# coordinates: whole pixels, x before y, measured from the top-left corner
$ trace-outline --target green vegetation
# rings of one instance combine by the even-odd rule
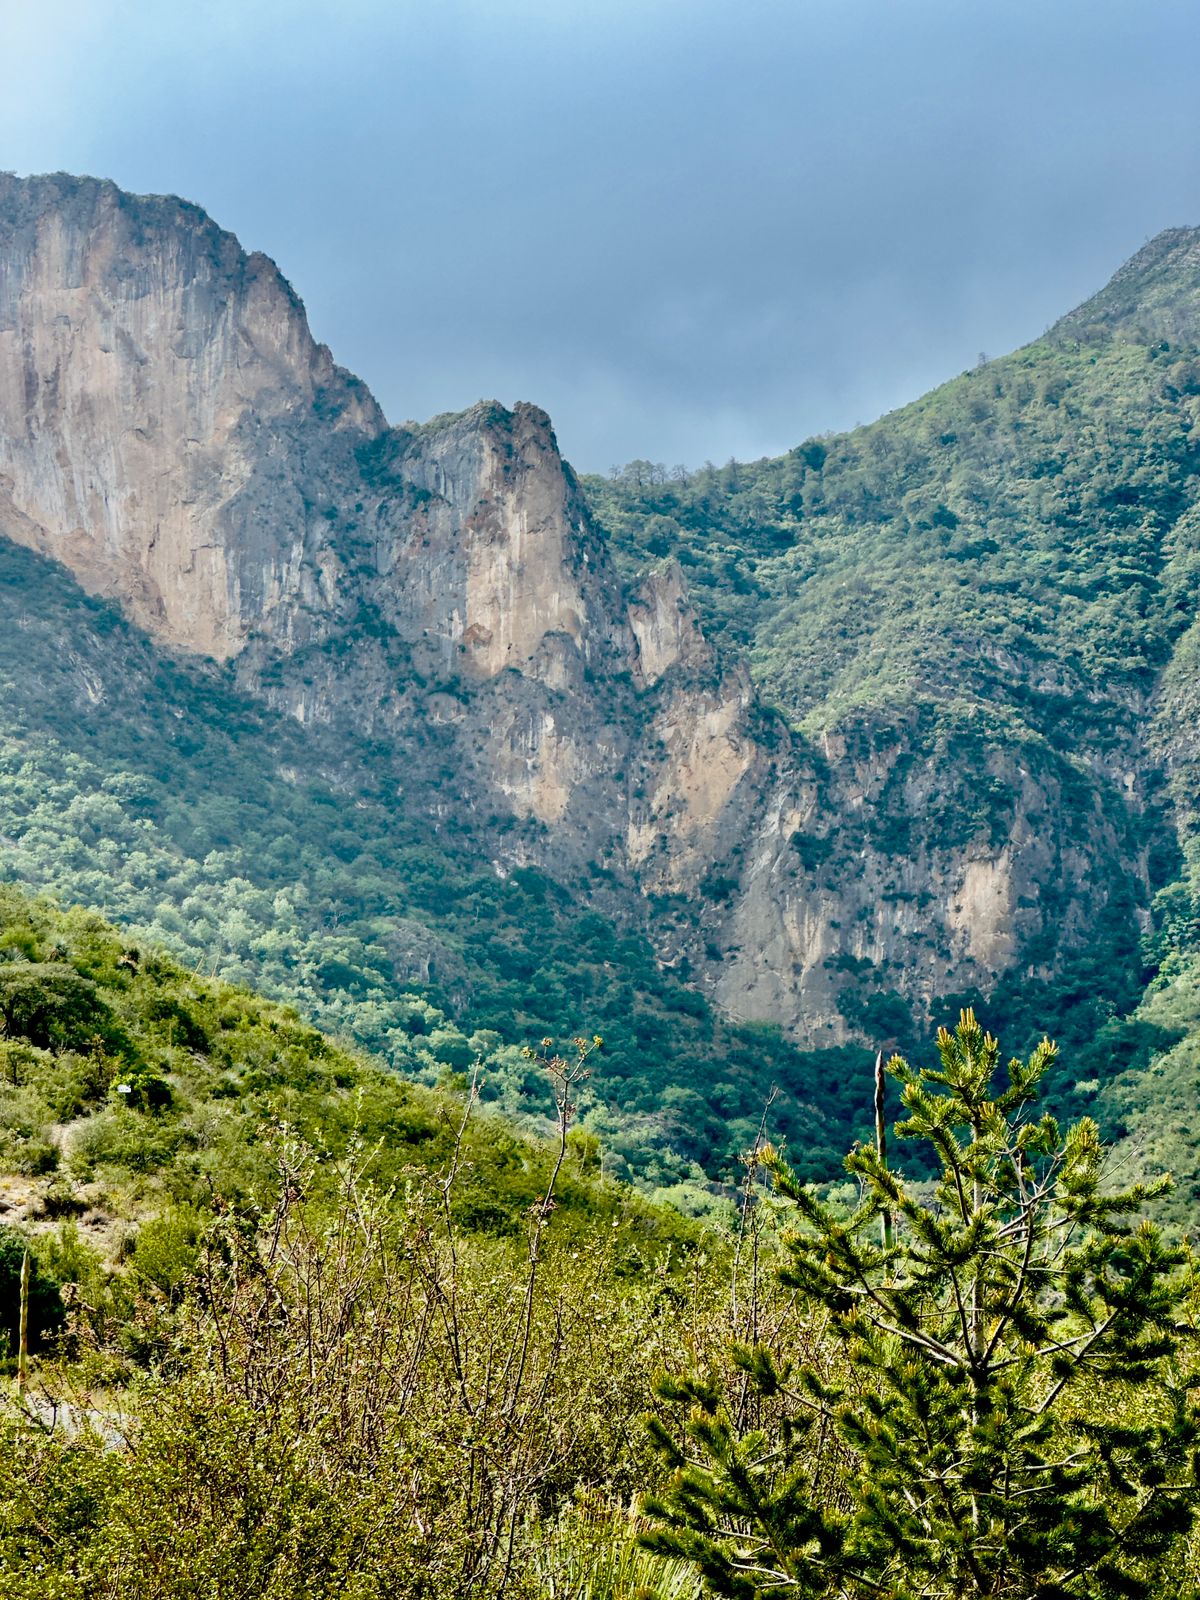
[[[736,1026],[717,1015],[681,974],[661,969],[646,934],[592,908],[607,905],[602,877],[563,886],[530,869],[498,874],[463,817],[443,822],[419,784],[426,769],[435,790],[450,783],[435,749],[411,764],[411,793],[398,808],[387,753],[275,717],[238,691],[227,674],[158,655],[109,605],[86,598],[59,568],[0,540],[0,872],[12,880],[97,909],[126,927],[131,941],[163,944],[190,967],[256,987],[420,1081],[436,1085],[468,1070],[476,1054],[484,1056],[482,1098],[515,1117],[544,1118],[541,1085],[519,1051],[526,1039],[566,1035],[583,1023],[607,1040],[589,1088],[583,1120],[601,1142],[605,1171],[704,1205],[707,1175],[727,1175],[775,1084],[774,1125],[814,1176],[829,1174],[853,1128],[869,1057],[847,1050],[833,1074],[818,1055],[793,1048],[775,1030]]]
[[[720,1287],[729,1242],[599,1173],[595,1138],[575,1129],[576,1103],[600,1044],[580,1037],[560,1056],[544,1045],[523,1055],[540,1082],[555,1137],[535,1140],[479,1106],[474,1092],[422,1087],[348,1053],[286,1009],[137,947],[90,911],[65,912],[0,889],[0,1095],[0,1193],[23,1222],[0,1230],[0,1364],[13,1371],[21,1257],[32,1251],[29,1328],[36,1361],[33,1388],[14,1408],[0,1401],[0,1589],[14,1600],[227,1597],[621,1594],[631,1574],[648,1594],[694,1595],[691,1574],[638,1552],[622,1510],[651,1468],[640,1419],[659,1366],[722,1353],[726,1319]]]
[[[819,730],[859,710],[883,711],[936,698],[987,702],[1036,735],[1065,734],[1069,744],[1120,738],[1128,719],[1126,683],[1151,684],[1188,621],[1196,568],[1194,506],[1200,469],[1200,391],[1190,377],[1200,346],[1108,340],[1094,344],[1050,338],[965,375],[867,428],[803,445],[785,457],[673,478],[643,462],[610,479],[584,479],[595,510],[628,566],[669,554],[682,562],[694,599],[713,631],[748,648],[759,684],[797,727]]]
[[[770,1150],[763,1155],[798,1224],[785,1238],[781,1278],[823,1314],[834,1347],[806,1360],[765,1340],[737,1352],[745,1381],[731,1392],[703,1375],[663,1385],[666,1397],[689,1408],[682,1435],[658,1422],[655,1435],[674,1472],[666,1492],[649,1502],[661,1525],[645,1539],[648,1547],[697,1561],[713,1594],[744,1600],[761,1593],[821,1597],[919,1596],[931,1600],[971,1597],[1149,1597],[1175,1588],[1200,1489],[1200,1413],[1177,1361],[1184,1352],[1194,1372],[1194,1326],[1185,1317],[1194,1288],[1190,1257],[1139,1216],[1154,1190],[1105,1188],[1097,1126],[1086,1118],[1063,1135],[1052,1117],[1027,1114],[1055,1047],[1044,1040],[1027,1063],[1010,1062],[1007,1087],[995,1090],[1000,1048],[967,1011],[954,1035],[941,1031],[938,1068],[914,1071],[898,1057],[892,1063],[907,1114],[896,1133],[929,1142],[941,1168],[935,1193],[924,1197],[896,1179],[881,1148],[859,1148],[846,1161],[862,1192],[851,1217],[819,1201]]]
[[[477,1112],[459,1133],[470,1095],[465,1075],[440,1091],[409,1082],[338,1046],[289,1010],[183,968],[160,952],[143,952],[95,914],[80,910],[64,913],[0,886],[0,1169],[20,1176],[30,1209],[43,1218],[67,1217],[84,1245],[87,1232],[128,1254],[135,1274],[169,1293],[187,1267],[198,1230],[217,1205],[253,1206],[271,1186],[277,1165],[275,1130],[284,1129],[335,1163],[359,1148],[370,1151],[372,1181],[386,1188],[403,1186],[412,1167],[439,1168],[456,1149],[462,1167],[455,1190],[456,1218],[471,1230],[503,1238],[522,1231],[526,1213],[546,1187],[554,1147],[517,1131],[494,1114]],[[555,1187],[560,1231],[569,1234],[581,1219],[629,1229],[648,1246],[687,1242],[694,1234],[674,1211],[652,1211],[635,1193],[600,1174],[596,1142],[576,1133]],[[540,1083],[543,1123],[553,1125],[554,1102],[543,1054],[525,1051],[522,1064]],[[8,1317],[12,1301],[11,1251],[0,1234],[0,1316]],[[113,1233],[145,1217],[152,1225],[122,1243]]]
[[[931,1141],[943,1166],[940,1187],[904,1185],[872,1149],[847,1158],[849,1213],[817,1198],[761,1140],[748,1155],[735,1233],[707,1232],[595,1172],[573,1120],[595,1041],[530,1054],[555,1108],[557,1136],[533,1142],[454,1094],[438,1094],[354,1059],[281,1008],[138,951],[89,913],[56,914],[8,893],[1,947],[47,1043],[4,1037],[11,1091],[52,1110],[57,1169],[28,1182],[30,1219],[0,1237],[0,1324],[11,1338],[11,1263],[33,1250],[35,1355],[29,1387],[0,1399],[0,1589],[14,1600],[469,1600],[693,1600],[711,1594],[1026,1595],[1031,1581],[1054,1600],[1189,1593],[1200,1575],[1186,1541],[1196,1492],[1190,1259],[1136,1216],[1150,1191],[1108,1192],[1095,1128],[1025,1115],[1052,1046],[992,1091],[999,1049],[970,1018],[941,1042],[941,1070],[914,1074],[897,1060],[907,1114],[897,1133]],[[677,1440],[679,1401],[693,1406],[683,1448]],[[82,1022],[64,968],[90,1000]],[[782,1199],[759,1187],[769,1169]]]
[[[488,1240],[457,1220],[454,1193],[466,1163],[454,1152],[442,1173],[412,1173],[400,1192],[367,1185],[362,1158],[332,1163],[291,1142],[279,1148],[275,1192],[261,1207],[222,1210],[193,1247],[193,1268],[171,1296],[150,1286],[101,1327],[88,1303],[62,1366],[43,1364],[28,1409],[10,1410],[0,1424],[0,1588],[16,1597],[267,1597],[537,1595],[541,1577],[580,1566],[584,1538],[567,1543],[572,1522],[598,1533],[573,1507],[603,1486],[605,1517],[619,1540],[620,1504],[637,1487],[646,1450],[637,1424],[655,1361],[685,1344],[674,1314],[688,1314],[688,1343],[721,1318],[663,1256],[654,1267],[630,1236],[594,1218],[586,1263],[547,1186],[520,1236]]]

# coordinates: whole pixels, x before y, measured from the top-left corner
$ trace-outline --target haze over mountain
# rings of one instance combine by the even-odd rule
[[[588,1008],[613,975],[675,1016],[640,1034],[599,1096],[652,1120],[670,1180],[728,1147],[695,1129],[715,1118],[747,1127],[773,1075],[785,1081],[795,1136],[824,1151],[867,1107],[843,1103],[860,1050],[921,1032],[965,996],[990,995],[1023,1029],[1061,1028],[1084,1054],[1058,1092],[1089,1097],[1171,1038],[1162,1021],[1121,1022],[1155,973],[1190,960],[1190,685],[1200,458],[1200,234],[1177,229],[1154,240],[1097,296],[1029,348],[971,372],[867,429],[802,444],[783,458],[674,480],[648,463],[582,484],[562,460],[544,412],[486,404],[421,425],[389,426],[368,391],[311,338],[300,300],[267,257],[247,254],[194,205],[60,176],[0,180],[0,534],[41,560],[8,552],[9,835],[13,870],[75,893],[105,857],[112,885],[92,899],[188,946],[187,918],[210,915],[187,864],[237,845],[238,823],[215,825],[186,785],[166,810],[161,728],[214,744],[245,722],[222,756],[282,792],[318,781],[339,798],[325,834],[374,922],[305,971],[298,945],[272,948],[272,918],[292,930],[309,887],[285,850],[238,861],[253,928],[236,955],[279,993],[296,984],[412,1066],[413,984],[434,982],[439,1003],[468,1017],[484,957],[472,939],[494,914],[483,886],[536,872],[554,904],[597,916],[595,973],[557,1001],[589,1028]],[[776,1025],[792,1044],[762,1041],[756,1071],[687,1062],[689,1006],[718,1061],[731,1024]],[[412,893],[415,862],[386,855],[394,833],[437,852],[433,877],[469,866],[456,907]],[[59,801],[11,802],[32,763],[56,767]],[[147,749],[146,771],[112,760],[120,726]],[[660,964],[641,971],[621,940],[650,939]],[[188,732],[206,698],[226,727]],[[463,1065],[453,1041],[419,1068]],[[21,681],[38,639],[45,685]],[[50,843],[65,820],[83,846]]]

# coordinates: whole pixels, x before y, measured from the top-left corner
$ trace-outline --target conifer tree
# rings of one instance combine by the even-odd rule
[[[903,1181],[874,1146],[854,1149],[845,1164],[859,1186],[859,1204],[849,1217],[800,1184],[777,1153],[767,1157],[778,1190],[795,1210],[780,1273],[825,1321],[837,1351],[826,1370],[760,1346],[735,1353],[773,1424],[741,1430],[717,1385],[699,1376],[662,1385],[663,1397],[688,1411],[675,1428],[655,1418],[650,1430],[675,1469],[664,1492],[647,1502],[649,1547],[697,1562],[710,1593],[745,1600],[760,1594],[907,1600],[1034,1596],[1041,1600],[1131,1600],[1163,1587],[1194,1515],[1200,1433],[1183,1365],[1192,1279],[1189,1257],[1142,1214],[1159,1185],[1109,1188],[1097,1126],[1085,1118],[1067,1131],[1030,1108],[1056,1047],[1044,1040],[1027,1062],[1012,1060],[999,1087],[999,1046],[967,1010],[954,1033],[938,1033],[938,1066],[915,1071],[900,1057],[889,1062],[907,1112],[895,1133],[932,1144],[941,1170],[936,1186]],[[830,1494],[816,1443],[840,1440],[842,1491]]]

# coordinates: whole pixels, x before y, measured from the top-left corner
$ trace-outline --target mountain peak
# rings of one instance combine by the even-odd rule
[[[1173,227],[1157,234],[1118,269],[1105,287],[1053,326],[1052,337],[1089,342],[1099,337],[1114,336],[1138,342],[1194,343],[1200,341],[1200,227]]]
[[[5,173],[0,187],[0,533],[64,561],[89,590],[123,595],[133,618],[164,642],[222,659],[239,653],[251,615],[267,615],[287,594],[320,543],[319,487],[332,458],[383,432],[385,420],[366,388],[335,365],[328,350],[313,339],[301,301],[268,256],[248,253],[198,207],[174,197],[128,195],[109,181],[56,174],[22,180]]]

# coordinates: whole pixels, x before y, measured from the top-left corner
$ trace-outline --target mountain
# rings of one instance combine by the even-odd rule
[[[11,539],[60,561],[90,593],[118,597],[127,615],[163,647],[235,665],[236,683],[292,717],[376,739],[408,806],[446,810],[441,768],[431,773],[430,747],[451,747],[457,817],[478,834],[481,852],[562,869],[615,872],[625,890],[668,892],[730,862],[761,802],[767,760],[752,736],[755,704],[744,669],[719,662],[700,637],[670,573],[626,596],[541,411],[484,404],[421,427],[387,428],[372,399],[311,340],[300,303],[270,262],[246,255],[193,206],[124,196],[111,185],[53,177],[0,187],[0,247],[7,265],[0,300],[0,332],[9,384],[0,401],[4,443],[0,529]]]
[[[852,969],[837,998],[844,1013],[885,1029],[880,996],[896,991],[907,1000],[922,979],[947,1008],[972,994],[983,967],[985,1012],[1023,1034],[1048,1027],[1085,1056],[1076,1079],[1090,1085],[1140,1062],[1161,1037],[1122,1023],[1168,955],[1194,823],[1191,725],[1200,487],[1200,231],[1174,230],[1149,243],[1100,294],[1025,349],[976,369],[865,429],[807,441],[782,458],[703,471],[678,480],[646,461],[584,486],[625,572],[661,558],[680,562],[703,625],[747,652],[759,694],[810,748],[829,753],[829,784],[813,830],[829,918],[843,923],[835,961]],[[857,796],[835,787],[852,761],[863,776]],[[970,963],[951,934],[969,934]]]
[[[0,200],[6,268],[0,318],[7,374],[2,528],[9,538],[61,561],[90,593],[118,596],[128,616],[162,646],[237,665],[237,681],[298,720],[334,724],[386,741],[407,779],[421,783],[420,747],[437,725],[451,728],[463,808],[552,837],[540,850],[572,863],[620,852],[649,860],[659,836],[630,845],[632,767],[655,789],[672,781],[669,762],[640,735],[631,704],[679,664],[698,703],[689,725],[713,718],[703,768],[729,780],[674,784],[663,850],[689,861],[702,840],[720,834],[724,805],[751,762],[736,733],[750,698],[744,679],[693,647],[677,593],[654,582],[631,609],[541,411],[484,404],[425,426],[388,429],[370,396],[311,339],[300,302],[270,262],[242,251],[193,206],[121,195],[112,185],[60,179],[6,182]]]
[[[229,959],[412,1068],[457,1071],[475,1033],[506,1034],[506,1020],[603,1010],[616,1065],[597,1069],[597,1118],[653,1126],[657,1182],[676,1183],[732,1149],[777,1081],[786,1129],[821,1168],[867,1110],[863,1045],[913,1040],[963,1000],[981,997],[1019,1036],[1049,1026],[1075,1048],[1057,1092],[1110,1105],[1109,1085],[1180,1034],[1134,1009],[1172,953],[1190,835],[1188,691],[1200,440],[1197,233],[1178,229],[1150,243],[1098,296],[1034,343],[853,434],[810,440],[782,458],[674,478],[644,462],[609,480],[575,478],[536,407],[484,404],[423,424],[388,425],[369,393],[311,338],[299,299],[271,262],[243,251],[194,205],[59,175],[0,181],[0,530],[5,536],[9,745],[5,804],[13,871],[201,951],[227,930]],[[418,995],[457,1043],[413,1047]]]

